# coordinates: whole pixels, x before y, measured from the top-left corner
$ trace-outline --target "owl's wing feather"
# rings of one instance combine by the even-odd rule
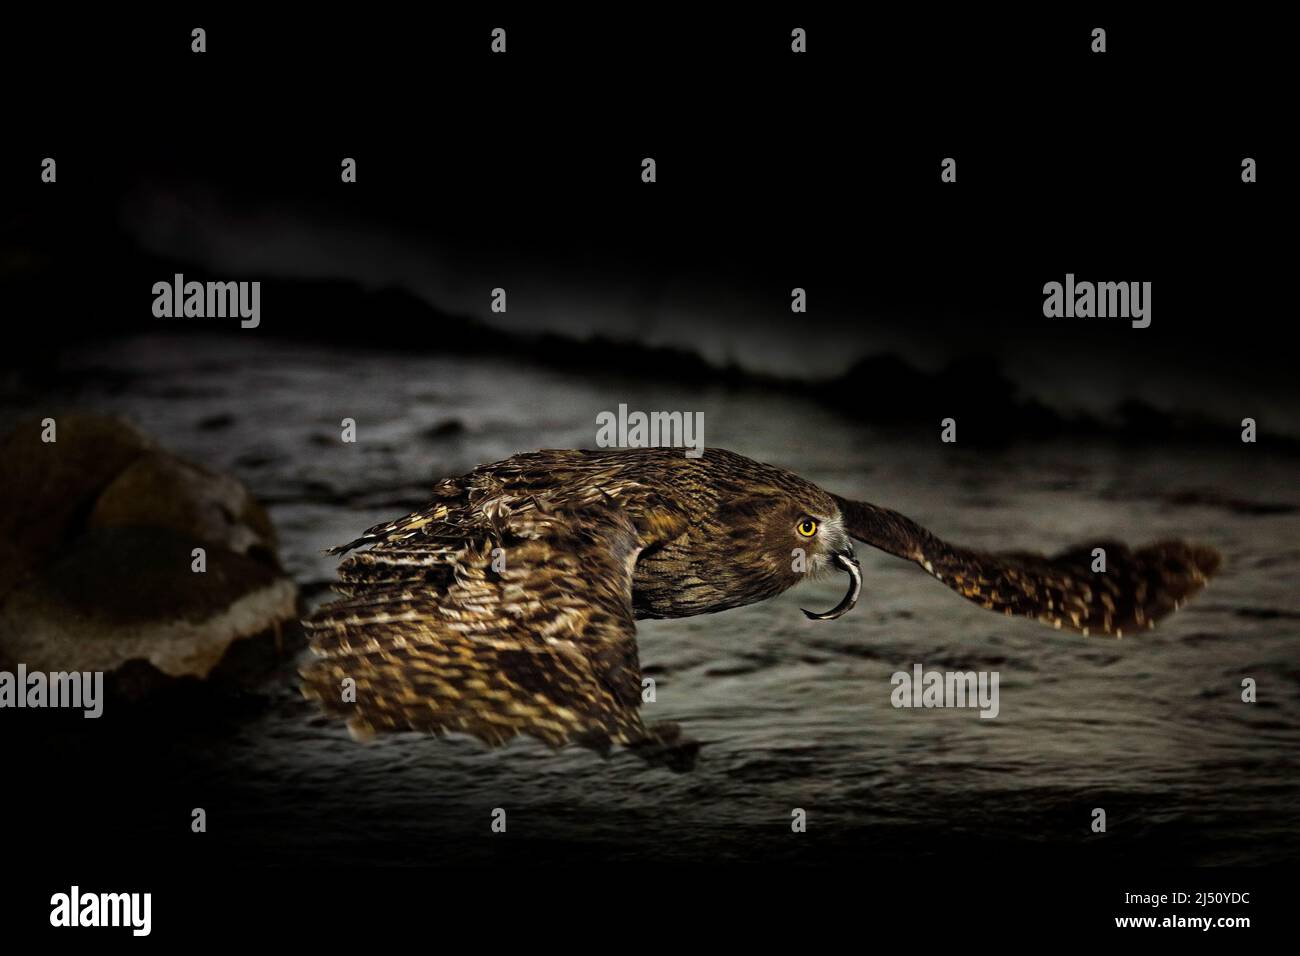
[[[305,622],[319,659],[303,670],[303,690],[331,713],[347,717],[354,734],[363,737],[382,731],[464,732],[496,746],[524,733],[556,746],[573,742],[604,751],[612,742],[630,746],[647,759],[680,769],[694,757],[694,741],[679,739],[674,725],[645,726],[638,712],[642,689],[631,600],[633,567],[645,543],[626,511],[603,503],[569,511],[545,511],[517,501],[514,507],[490,507],[460,524],[473,531],[458,541],[445,523],[405,519],[387,526],[392,532],[346,560],[340,570],[345,597],[321,608]],[[346,679],[354,681],[355,701],[344,693]]]
[[[1200,590],[1219,567],[1222,559],[1214,548],[1175,541],[1161,541],[1135,550],[1119,542],[1101,541],[1073,547],[1051,557],[1022,552],[987,552],[950,545],[899,512],[835,496],[850,534],[856,539],[894,555],[910,559],[963,597],[1004,614],[1029,616],[1058,628],[1117,635],[1150,628]],[[1095,548],[1104,549],[1105,570],[1093,570]]]

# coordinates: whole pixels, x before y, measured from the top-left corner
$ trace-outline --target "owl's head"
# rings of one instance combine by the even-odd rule
[[[840,509],[833,497],[810,484],[806,489],[773,488],[751,489],[744,495],[726,501],[720,509],[720,523],[734,554],[744,553],[749,559],[750,572],[769,577],[774,591],[782,591],[809,577],[832,571],[846,571],[850,577],[849,589],[844,599],[832,610],[821,614],[805,611],[809,618],[823,620],[839,617],[855,605],[861,589],[861,574]]]

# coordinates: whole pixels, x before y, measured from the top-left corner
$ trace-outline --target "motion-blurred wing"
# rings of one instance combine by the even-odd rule
[[[647,756],[674,734],[675,728],[647,729],[640,719],[641,683],[631,602],[632,571],[642,543],[625,512],[606,505],[570,512],[497,509],[490,517],[491,530],[457,540],[441,524],[412,535],[410,523],[346,560],[339,570],[347,597],[321,608],[306,622],[318,660],[303,670],[304,694],[319,700],[328,712],[348,717],[352,731],[362,737],[381,731],[464,732],[496,746],[525,733],[556,747],[572,741],[604,751],[611,742],[634,746]],[[345,692],[349,677],[355,684],[355,702]]]
[[[837,497],[850,534],[857,539],[892,554],[912,560],[953,590],[990,610],[1032,617],[1059,628],[1067,627],[1087,634],[1097,632],[1121,636],[1126,632],[1148,629],[1199,591],[1220,566],[1221,558],[1215,549],[1174,541],[1159,542],[1134,550],[1121,543],[1101,541],[1074,547],[1052,557],[1016,552],[990,553],[952,546],[897,512]],[[1093,571],[1093,548],[1104,548],[1106,571]]]

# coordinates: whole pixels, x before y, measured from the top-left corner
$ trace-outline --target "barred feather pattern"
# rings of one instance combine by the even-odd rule
[[[699,746],[672,724],[644,725],[638,711],[642,690],[631,601],[631,576],[643,538],[627,513],[595,494],[542,497],[501,494],[499,487],[442,485],[425,511],[375,528],[337,551],[368,543],[373,547],[350,556],[340,568],[340,599],[321,608],[305,622],[317,660],[302,671],[304,695],[319,701],[327,712],[346,717],[352,734],[363,739],[381,731],[460,732],[496,746],[524,733],[555,747],[574,742],[605,753],[613,742],[629,747],[649,761],[685,770]],[[354,681],[355,701],[345,700],[344,681]]]
[[[404,730],[469,734],[493,746],[526,734],[556,747],[573,742],[603,752],[620,743],[652,762],[683,771],[693,764],[699,745],[670,723],[646,725],[640,716],[641,682],[634,620],[711,613],[771,598],[806,578],[790,561],[796,551],[810,570],[831,568],[833,555],[851,555],[849,537],[915,562],[958,594],[995,612],[1032,617],[1058,628],[1116,635],[1148,628],[1202,588],[1221,562],[1214,549],[1170,540],[1134,550],[1116,542],[1091,542],[1050,557],[1021,552],[988,552],[951,545],[896,511],[833,495],[791,472],[712,447],[699,458],[685,458],[680,449],[552,450],[521,454],[437,483],[426,508],[372,528],[330,553],[347,554],[339,568],[339,597],[305,621],[317,660],[303,670],[303,691],[331,713],[346,717],[355,735]],[[1091,570],[1094,547],[1106,549],[1106,572]],[[795,534],[807,518],[818,528],[810,538]],[[355,682],[355,702],[344,698],[347,679]]]
[[[953,591],[991,611],[1034,618],[1055,628],[1121,637],[1126,633],[1147,630],[1198,592],[1218,569],[1222,560],[1216,549],[1175,541],[1161,541],[1135,550],[1117,541],[1102,540],[1074,546],[1052,557],[1026,552],[987,552],[951,545],[896,511],[838,498],[851,535],[884,551],[913,561]],[[1094,548],[1104,551],[1105,570],[1094,571]]]

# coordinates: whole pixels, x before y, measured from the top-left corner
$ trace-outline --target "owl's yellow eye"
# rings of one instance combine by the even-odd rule
[[[800,535],[806,537],[811,537],[816,533],[818,526],[817,522],[809,518],[804,518],[797,526],[797,530]]]

